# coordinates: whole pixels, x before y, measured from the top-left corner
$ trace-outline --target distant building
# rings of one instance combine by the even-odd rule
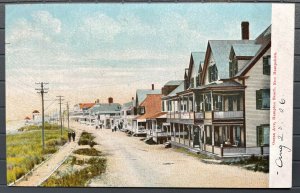
[[[167,120],[157,120],[155,119],[167,113],[162,113],[161,110],[162,102],[161,104],[161,99],[162,95],[160,94],[147,94],[146,97],[142,103],[141,102],[137,109],[137,114],[138,116],[133,119],[133,133],[136,135],[145,135],[147,134],[147,130],[152,131],[157,129],[157,127],[162,128],[162,122]]]
[[[109,97],[111,98],[108,98],[108,103],[97,103],[92,107],[88,110],[89,114],[87,117],[87,118],[92,125],[93,123],[97,126],[103,128],[111,129],[120,119],[121,110],[121,106],[119,103],[115,103],[113,102],[113,98]]]

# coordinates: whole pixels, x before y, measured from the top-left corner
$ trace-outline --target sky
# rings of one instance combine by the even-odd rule
[[[136,89],[150,89],[153,83],[156,89],[160,89],[167,81],[183,79],[184,69],[188,67],[191,51],[206,51],[207,40],[230,39],[241,39],[241,33],[240,26],[242,21],[250,21],[250,39],[254,39],[271,24],[271,4],[195,4],[191,3],[181,4],[108,4],[44,4],[6,5],[6,94],[7,120],[24,119],[25,116],[30,116],[32,111],[41,109],[41,97],[36,92],[36,82],[48,82],[48,92],[45,96],[45,114],[54,113],[59,107],[55,97],[62,94],[65,99],[63,109],[67,101],[72,105],[82,102],[94,102],[97,98],[102,102],[107,102],[107,97],[113,97],[115,102],[122,104],[131,100],[135,95]]]

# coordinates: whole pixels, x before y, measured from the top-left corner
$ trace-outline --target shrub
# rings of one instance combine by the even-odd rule
[[[105,172],[106,168],[106,159],[104,158],[92,158],[89,160],[93,159],[90,162],[91,165],[81,170],[75,172],[58,178],[52,177],[51,177],[45,181],[42,185],[47,187],[56,186],[70,187],[71,186],[83,186],[91,179]]]
[[[98,144],[96,142],[92,141],[91,142],[90,140],[89,145],[92,149],[94,146],[94,145]]]
[[[74,151],[74,152],[72,153],[81,155],[94,156],[100,156],[101,154],[102,153],[94,148],[82,148],[84,149],[79,149]]]
[[[78,145],[89,145],[91,141],[92,141],[96,138],[90,133],[88,133],[84,131],[84,133],[83,131],[78,142]],[[94,143],[96,144],[95,141]]]

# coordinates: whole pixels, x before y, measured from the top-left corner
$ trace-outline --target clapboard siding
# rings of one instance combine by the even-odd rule
[[[256,90],[262,89],[266,89],[270,88],[270,76],[268,75],[263,75],[263,62],[261,57],[258,61],[250,70],[250,71],[245,75],[250,77],[245,80],[245,85],[247,86],[245,90],[245,107],[246,129],[246,146],[249,147],[257,146],[257,144],[256,127],[263,124],[269,124],[270,116],[270,111],[268,110],[257,110],[256,107]],[[270,49],[263,55],[270,55]]]

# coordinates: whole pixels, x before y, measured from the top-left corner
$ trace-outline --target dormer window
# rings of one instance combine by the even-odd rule
[[[209,82],[212,82],[217,80],[218,78],[218,71],[216,65],[215,64],[213,65],[208,68]]]
[[[238,64],[236,59],[235,59],[229,62],[229,76],[232,77],[233,77],[237,74],[238,70]]]
[[[140,106],[138,109],[138,114],[142,115],[145,114],[145,107],[144,106]]]

